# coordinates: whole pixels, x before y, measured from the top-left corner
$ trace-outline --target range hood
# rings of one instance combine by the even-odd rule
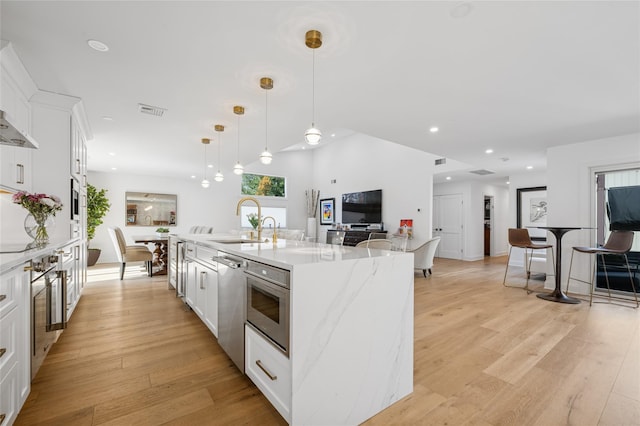
[[[39,146],[37,142],[27,135],[22,134],[17,128],[8,121],[4,111],[0,110],[0,144],[5,145],[28,148],[38,148]]]

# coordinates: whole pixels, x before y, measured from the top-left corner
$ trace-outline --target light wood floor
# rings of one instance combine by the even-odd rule
[[[366,422],[370,425],[601,425],[640,425],[640,311],[612,304],[566,305],[541,300],[518,289],[501,286],[505,258],[468,262],[437,259],[433,276],[425,279],[415,274],[415,346],[414,393]],[[148,278],[131,269],[122,283],[117,278],[117,267],[92,269],[89,283],[67,329],[55,344],[33,383],[31,393],[15,425],[236,425],[280,425],[285,423],[249,379],[238,372],[197,317],[167,290],[165,278]]]

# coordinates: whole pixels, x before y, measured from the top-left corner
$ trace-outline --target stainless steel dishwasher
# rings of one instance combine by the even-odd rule
[[[246,316],[246,284],[244,272],[247,263],[244,259],[219,251],[218,256],[212,257],[218,264],[218,342],[223,349],[240,370],[244,374],[244,358],[245,350],[244,327]]]

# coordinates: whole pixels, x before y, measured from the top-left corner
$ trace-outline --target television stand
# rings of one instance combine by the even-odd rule
[[[326,243],[330,244],[334,243],[340,239],[334,238],[340,233],[344,233],[344,237],[342,245],[347,246],[356,246],[359,242],[363,241],[368,240],[371,233],[385,233],[388,231],[372,230],[365,230],[367,229],[357,230],[352,229],[347,231],[339,230],[327,230],[327,236]]]

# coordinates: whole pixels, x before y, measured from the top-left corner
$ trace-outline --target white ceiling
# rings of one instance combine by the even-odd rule
[[[242,104],[247,110],[240,122],[241,161],[245,164],[255,161],[265,145],[265,134],[272,153],[300,143],[311,121],[312,51],[304,45],[304,33],[311,28],[322,31],[324,45],[315,51],[315,122],[325,135],[322,143],[339,143],[340,136],[363,133],[445,157],[463,169],[456,178],[473,177],[467,170],[483,168],[497,172],[486,180],[524,172],[528,164],[541,171],[546,166],[545,151],[548,147],[640,131],[640,10],[638,1],[474,1],[284,2],[150,1],[134,2],[68,1],[1,1],[1,39],[11,41],[39,89],[82,97],[94,138],[89,143],[89,170],[175,176],[203,175],[203,137],[213,138],[207,159],[217,167],[217,138],[212,125],[223,124],[221,170],[228,175],[236,161],[238,120],[231,107]],[[268,93],[268,129],[265,133],[265,92],[258,85],[262,76],[274,78],[274,88]],[[168,109],[162,118],[138,113],[138,102]],[[111,49],[104,54],[88,48],[88,39],[103,41]],[[427,130],[434,124],[441,129],[436,135]]]

